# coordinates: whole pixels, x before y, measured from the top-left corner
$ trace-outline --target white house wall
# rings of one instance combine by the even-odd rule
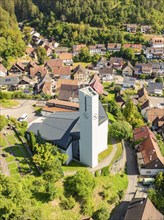
[[[141,168],[140,170],[140,174],[144,176],[152,176],[150,175],[155,176],[160,172],[164,172],[164,169],[145,169]]]
[[[107,150],[108,144],[108,120],[107,120],[98,127],[98,137],[99,135],[98,142],[98,154],[105,150],[106,148]]]

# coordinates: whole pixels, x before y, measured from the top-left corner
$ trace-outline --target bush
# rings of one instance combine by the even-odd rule
[[[104,207],[100,209],[95,212],[92,217],[93,217],[94,220],[108,220],[109,218],[109,211],[105,208]]]
[[[123,198],[124,192],[125,191],[121,190],[118,192],[119,199],[121,200]]]
[[[101,175],[104,176],[108,176],[109,174],[109,166],[105,166],[107,167],[103,167],[101,170]]]
[[[114,196],[112,196],[110,200],[108,200],[109,205],[110,204],[113,204],[117,202],[117,198],[118,198],[115,194]]]
[[[81,212],[85,215],[89,215],[90,217],[93,213],[94,206],[92,198],[88,198],[87,200],[83,200],[83,201],[81,208]]]
[[[75,204],[75,199],[71,196],[68,198],[66,198],[62,199],[61,204],[64,209],[68,210],[74,208]]]
[[[97,170],[95,172],[95,177],[99,177],[100,176],[100,172],[101,171]]]

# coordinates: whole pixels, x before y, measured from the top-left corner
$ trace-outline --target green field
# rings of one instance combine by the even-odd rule
[[[0,107],[7,108],[11,108],[19,105],[19,102],[15,100],[11,100],[3,99],[1,100],[0,101]]]
[[[109,156],[113,149],[113,146],[111,142],[111,138],[108,134],[108,148],[102,152],[98,155],[98,160],[99,162],[106,158],[108,156]]]
[[[108,120],[112,122],[115,122],[116,120],[113,115],[109,112],[106,112],[108,117]]]
[[[75,171],[77,170],[86,168],[86,166],[76,161],[72,160],[68,165],[63,165],[62,168],[64,172]]]

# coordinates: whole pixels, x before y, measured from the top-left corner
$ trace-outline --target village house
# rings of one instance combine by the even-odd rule
[[[112,52],[110,53],[119,52],[121,49],[121,44],[115,43],[108,43],[107,46],[107,51]]]
[[[28,89],[33,89],[33,87],[35,83],[33,80],[26,76],[22,76],[22,78],[21,76],[18,84],[18,88],[21,89],[28,91],[30,90]]]
[[[153,204],[147,196],[147,198],[143,197],[144,198],[138,198],[134,197],[131,201],[126,212],[124,220],[158,220],[163,220],[164,218],[164,217],[156,208]]]
[[[42,116],[48,116],[52,113],[57,112],[69,112],[78,111],[79,109],[79,104],[74,102],[64,101],[56,99],[49,99],[51,100],[47,101],[45,106],[43,107],[41,112]]]
[[[145,112],[144,116],[147,121],[151,123],[153,129],[156,130],[160,128],[162,128],[162,127],[164,124],[164,110],[156,107],[151,107],[153,108],[148,108]]]
[[[34,49],[31,45],[31,47],[27,47],[25,52],[26,54],[27,55],[31,57],[31,58],[35,58],[35,47]]]
[[[126,102],[125,101],[121,95],[118,95],[115,99],[115,100],[120,107],[123,108],[124,107]]]
[[[79,97],[79,89],[80,87],[77,80],[65,79],[59,79],[57,83],[56,92],[58,95],[58,99],[61,100],[75,102],[79,102],[78,95]]]
[[[152,26],[150,25],[141,25],[141,32],[144,33],[148,34],[152,33]]]
[[[26,68],[26,64],[25,66],[22,62],[15,62],[17,63],[13,64],[9,71],[10,73],[15,74],[21,74],[19,75],[24,74],[25,74],[26,70],[25,72]]]
[[[164,62],[151,62],[152,66],[152,71],[155,76],[160,76],[161,74],[161,77],[164,73]]]
[[[49,75],[54,79],[57,81],[59,79],[70,79],[71,75],[71,71],[70,66],[64,66],[60,67],[52,67],[52,70],[50,74]]]
[[[155,94],[158,95],[163,95],[164,83],[149,82],[149,83],[146,89],[147,89],[148,93],[151,95]]]
[[[101,81],[103,82],[107,81],[110,81],[114,79],[114,75],[115,71],[112,67],[108,68],[107,67],[99,70],[99,74],[98,74]]]
[[[74,65],[73,64],[72,55],[72,53],[63,53],[59,54],[59,59],[61,59],[65,65],[70,66]]]
[[[49,59],[51,60],[46,60],[44,63],[44,67],[46,68],[49,73],[50,73],[54,70],[52,69],[56,67],[59,68],[60,68],[64,66],[63,60],[61,59]]]
[[[89,49],[90,55],[99,54],[103,55],[106,54],[106,48],[104,44],[95,44],[97,45],[92,45],[88,47]]]
[[[156,47],[158,48],[154,47],[156,48],[151,47],[147,47],[145,51],[146,58],[149,59],[164,59],[164,51],[163,47]]]
[[[123,80],[123,88],[135,88],[136,79],[131,77],[124,77]]]
[[[73,71],[73,75],[72,73],[74,80],[77,80],[79,84],[88,84],[89,78],[90,77],[86,69],[85,69],[80,65],[78,65]]]
[[[162,37],[155,37],[151,38],[149,42],[152,47],[155,48],[164,48],[164,38]]]
[[[42,76],[43,77],[48,73],[47,69],[41,66],[36,66],[34,67],[30,67],[29,72],[28,74],[30,75],[27,75],[37,83],[41,80]]]
[[[4,77],[7,76],[7,69],[3,66],[4,65],[0,63],[0,77]]]
[[[44,48],[46,50],[46,54],[48,57],[52,55],[53,53],[53,52],[52,48],[47,45],[45,45]]]
[[[91,78],[89,84],[89,86],[95,90],[99,95],[102,95],[104,93],[103,86],[99,77],[97,74],[94,74]]]
[[[81,49],[86,47],[86,44],[80,44],[76,45],[73,45],[72,50],[72,52],[73,56],[77,56],[79,53]]]
[[[161,153],[156,139],[155,139],[150,135],[147,137],[140,143],[136,146],[137,154],[137,159],[139,171],[141,175],[148,176],[154,176],[158,174],[160,172],[164,172],[164,158]]]
[[[37,85],[36,90],[37,88],[36,92],[39,93],[40,93],[52,96],[53,94],[54,96],[53,89],[53,81],[51,77],[47,74],[46,75],[45,74]]]
[[[136,33],[138,26],[137,24],[126,24],[126,30],[127,32]]]
[[[54,50],[54,52],[58,55],[62,53],[68,53],[68,49],[69,51],[68,47],[56,47]]]
[[[122,67],[122,75],[125,76],[133,76],[134,68],[130,62],[128,60]]]
[[[129,48],[133,49],[134,53],[137,54],[141,54],[142,48],[142,44],[124,44],[123,47],[124,49],[128,49]]]
[[[112,67],[116,69],[121,70],[122,66],[123,66],[124,62],[123,58],[115,57],[110,57],[109,63],[110,67]]]
[[[135,66],[134,71],[134,75],[138,76],[139,75],[144,74],[151,75],[153,71],[152,66],[152,64],[150,63],[145,63],[147,64],[141,63],[137,63]]]
[[[0,86],[2,90],[10,90],[12,88],[13,90],[17,89],[17,88],[19,81],[19,75],[13,74],[12,75],[1,77],[0,78]]]
[[[141,141],[148,137],[149,136],[150,136],[155,139],[156,139],[155,134],[151,131],[147,125],[144,125],[144,126],[137,128],[136,127],[133,131],[133,141],[138,142],[136,141]]]
[[[56,112],[46,117],[41,117],[36,120],[32,123],[28,129],[28,132],[32,131],[36,135],[39,133],[45,140],[50,142],[55,145],[57,145],[60,150],[68,155],[67,164],[73,159],[79,161],[89,167],[94,167],[98,165],[98,154],[107,149],[108,129],[108,119],[104,109],[102,105],[99,100],[99,95],[90,87],[86,87],[79,90],[79,111],[69,112]]]
[[[102,69],[110,66],[109,62],[106,58],[102,57],[101,57],[99,61],[98,59],[98,61],[94,68],[96,70]]]
[[[144,86],[143,89],[142,87],[139,91],[138,89],[138,104],[140,105],[141,113],[144,117],[146,110],[152,107],[153,107],[151,102],[150,102],[148,94]]]

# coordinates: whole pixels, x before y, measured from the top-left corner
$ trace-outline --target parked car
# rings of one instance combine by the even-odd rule
[[[18,117],[18,121],[23,122],[21,121],[26,121],[28,117],[28,115],[29,114],[25,113],[19,118]]]
[[[142,182],[143,185],[145,186],[149,186],[153,184],[154,184],[155,180],[155,178],[144,178]]]

